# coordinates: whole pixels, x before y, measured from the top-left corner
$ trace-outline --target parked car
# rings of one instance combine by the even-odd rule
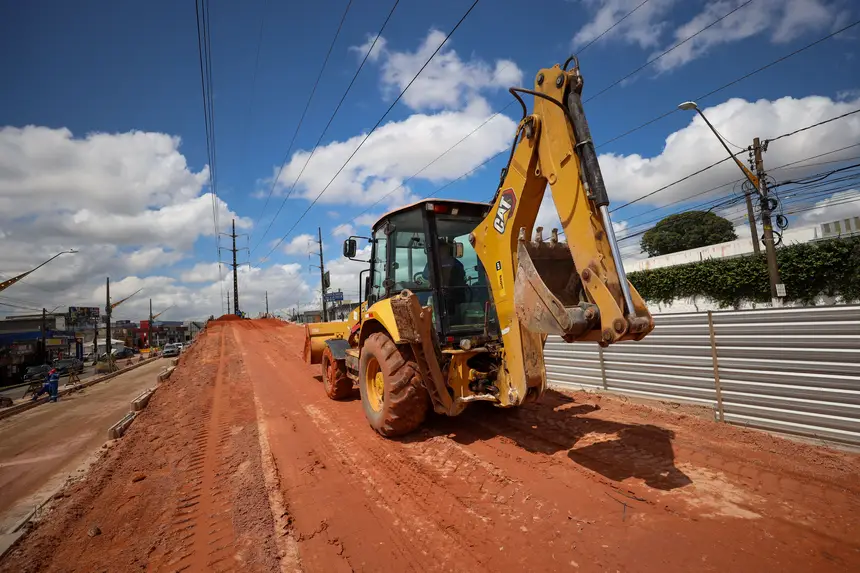
[[[123,347],[123,348],[112,352],[115,359],[124,359],[132,357],[134,353],[132,349],[128,347]]]
[[[52,367],[48,364],[41,364],[43,365],[32,366],[28,367],[22,377],[22,382],[30,382],[36,380],[43,380]]]
[[[177,344],[166,344],[163,349],[162,356],[166,357],[180,356],[179,355],[181,351]]]
[[[73,372],[82,373],[84,369],[84,365],[83,362],[75,358],[66,358],[54,362],[54,368],[56,368],[60,376],[66,376]]]

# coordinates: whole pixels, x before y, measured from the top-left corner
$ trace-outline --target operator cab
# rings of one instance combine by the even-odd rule
[[[425,200],[394,211],[382,217],[374,226],[368,250],[370,267],[364,290],[368,307],[377,301],[396,295],[406,289],[415,293],[421,305],[430,306],[440,340],[450,344],[470,336],[493,333],[497,330],[495,309],[492,303],[484,269],[469,239],[470,234],[485,217],[490,208],[489,204],[457,201]],[[344,255],[351,259],[356,256],[356,238],[350,238],[344,244]]]

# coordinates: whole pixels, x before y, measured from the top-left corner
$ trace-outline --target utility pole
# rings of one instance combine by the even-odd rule
[[[147,344],[150,349],[152,348],[152,324],[153,320],[152,305],[152,300],[150,297],[149,302],[149,316],[147,338]]]
[[[324,264],[323,245],[320,226],[318,229],[319,258],[320,262],[319,266],[321,277],[321,294],[322,316],[322,321],[327,322],[327,308],[326,297],[325,297],[328,286],[328,273],[325,272]]]
[[[267,319],[269,316],[268,296],[267,290],[265,293],[266,317]]]
[[[780,278],[777,263],[771,217],[771,208],[762,157],[762,149],[759,138],[755,137],[753,144],[753,150],[755,161],[756,174],[759,182],[759,193],[764,239],[770,283],[770,289],[772,301],[775,306],[779,305],[781,297],[785,296],[785,288]]]
[[[754,190],[745,191],[745,199],[747,210],[748,219],[754,253],[756,255],[760,255],[760,244],[759,246],[760,239],[758,234],[755,215],[752,200],[752,194]]]
[[[232,314],[230,304],[230,292],[228,289],[227,296],[227,315]]]
[[[42,317],[42,330],[41,334],[42,356],[42,363],[44,364],[48,363],[48,355],[46,345],[47,316],[47,311],[43,306]]]
[[[112,306],[110,300],[110,287],[109,276],[106,279],[106,314],[105,318],[106,326],[106,356],[109,364],[111,357],[111,323]]]
[[[237,269],[239,265],[237,261],[237,251],[246,249],[242,248],[236,249],[236,238],[243,235],[237,235],[235,231],[235,219],[232,220],[232,234],[221,233],[232,238],[232,249],[225,249],[232,252],[232,264],[231,264],[233,271],[233,314],[238,315],[240,311],[239,304],[238,273]],[[228,314],[231,314],[229,307],[229,297],[228,300]]]

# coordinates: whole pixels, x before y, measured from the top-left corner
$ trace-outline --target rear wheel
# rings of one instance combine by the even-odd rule
[[[397,346],[385,333],[374,333],[369,336],[362,346],[359,367],[359,386],[363,408],[371,427],[383,436],[390,437],[407,434],[420,426],[425,419],[429,405],[429,397],[423,385],[419,369],[408,346]]]
[[[338,361],[334,358],[330,348],[326,346],[323,352],[321,362],[322,378],[326,394],[330,398],[334,400],[342,400],[352,395],[353,383],[347,376],[345,367],[342,361]]]

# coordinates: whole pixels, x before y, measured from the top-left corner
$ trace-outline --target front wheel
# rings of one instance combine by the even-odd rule
[[[416,363],[408,346],[397,346],[385,333],[374,333],[369,336],[362,346],[359,364],[359,386],[363,409],[371,427],[383,436],[392,437],[406,434],[418,428],[426,418],[429,405],[429,396],[424,386]]]
[[[352,394],[353,386],[353,382],[347,376],[343,362],[335,360],[330,348],[327,345],[323,352],[321,362],[322,378],[326,394],[330,399],[337,400],[342,400],[347,398]]]

